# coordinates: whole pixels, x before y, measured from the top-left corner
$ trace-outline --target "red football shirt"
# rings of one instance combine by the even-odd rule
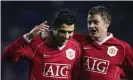
[[[114,37],[112,36],[114,35],[109,35],[103,42],[99,43],[95,41],[90,37],[86,35],[80,34],[74,34],[74,36],[73,37],[78,40],[79,40],[82,45],[83,49],[82,69],[81,76],[81,80],[121,80],[120,77],[122,70],[123,70],[126,75],[127,76],[129,80],[133,80],[133,55],[131,47],[125,42],[118,39]]]
[[[18,61],[22,59],[27,59],[29,63],[30,69],[29,79],[32,80],[77,80],[79,76],[79,72],[78,72],[80,67],[79,65],[80,63],[81,47],[79,43],[75,40],[71,38],[67,43],[63,49],[61,50],[59,50],[56,46],[52,44],[47,44],[39,35],[38,37],[31,39],[33,40],[29,43],[26,43],[22,36],[21,37],[9,45],[5,50],[2,56],[2,59],[5,60]]]

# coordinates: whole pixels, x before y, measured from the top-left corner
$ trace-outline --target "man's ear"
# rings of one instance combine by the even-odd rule
[[[110,25],[111,21],[110,20],[106,20],[106,27],[108,28]]]

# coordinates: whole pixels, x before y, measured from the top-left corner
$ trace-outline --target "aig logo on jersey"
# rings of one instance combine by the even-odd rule
[[[45,63],[43,76],[47,77],[60,78],[68,78],[68,75],[71,68],[71,65],[69,64],[64,64],[50,63]]]
[[[71,60],[75,58],[75,51],[71,49],[67,49],[69,50],[66,50],[66,57]]]
[[[99,73],[106,74],[108,69],[109,63],[109,61],[107,60],[100,59],[86,56],[85,55],[83,59],[85,63],[84,64],[84,69],[87,71],[95,72]]]
[[[108,49],[107,54],[112,57],[112,56],[116,56],[118,50],[115,46],[112,46],[108,47]]]

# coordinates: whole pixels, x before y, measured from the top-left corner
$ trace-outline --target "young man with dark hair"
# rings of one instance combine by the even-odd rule
[[[113,34],[108,32],[108,29],[110,25],[111,21],[111,13],[103,6],[95,6],[97,7],[92,7],[88,13],[87,22],[88,22],[87,26],[88,24],[89,35],[79,34],[74,34],[73,37],[81,43],[83,51],[81,66],[80,80],[120,80],[121,76],[125,76],[126,75],[129,80],[133,80],[133,75],[132,77],[133,71],[133,53],[131,48],[129,44],[121,40],[114,37],[113,38]],[[48,33],[44,34],[47,35]],[[45,30],[47,31],[46,28]]]
[[[81,76],[81,80],[121,80],[120,77],[122,73],[123,70],[129,80],[133,80],[133,53],[131,48],[129,44],[117,38],[113,37],[113,34],[108,32],[108,27],[110,26],[111,20],[111,15],[107,9],[103,6],[95,6],[97,7],[92,7],[88,13],[88,15],[87,19],[88,25],[89,35],[79,34],[75,34],[73,37],[81,43],[83,48],[83,55]]]
[[[58,12],[57,13],[53,22],[53,24],[50,31],[52,35],[53,39],[52,41],[46,42],[46,37],[43,36],[43,30],[49,26],[45,24],[48,22],[45,22],[39,25],[34,28],[28,33],[22,36],[5,48],[5,49],[2,56],[2,60],[14,61],[18,61],[22,59],[24,59],[28,60],[30,69],[29,75],[29,79],[32,80],[77,80],[79,76],[75,72],[79,71],[80,65],[79,67],[81,51],[81,47],[80,45],[75,39],[71,38],[73,35],[75,23],[75,14],[70,11],[65,9]]]

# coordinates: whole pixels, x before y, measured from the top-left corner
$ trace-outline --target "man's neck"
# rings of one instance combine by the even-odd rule
[[[100,38],[92,38],[97,44],[101,45],[108,40],[113,37],[113,34],[109,33],[105,36]]]
[[[100,37],[93,37],[94,40],[98,42],[101,42],[109,36],[106,34]]]

